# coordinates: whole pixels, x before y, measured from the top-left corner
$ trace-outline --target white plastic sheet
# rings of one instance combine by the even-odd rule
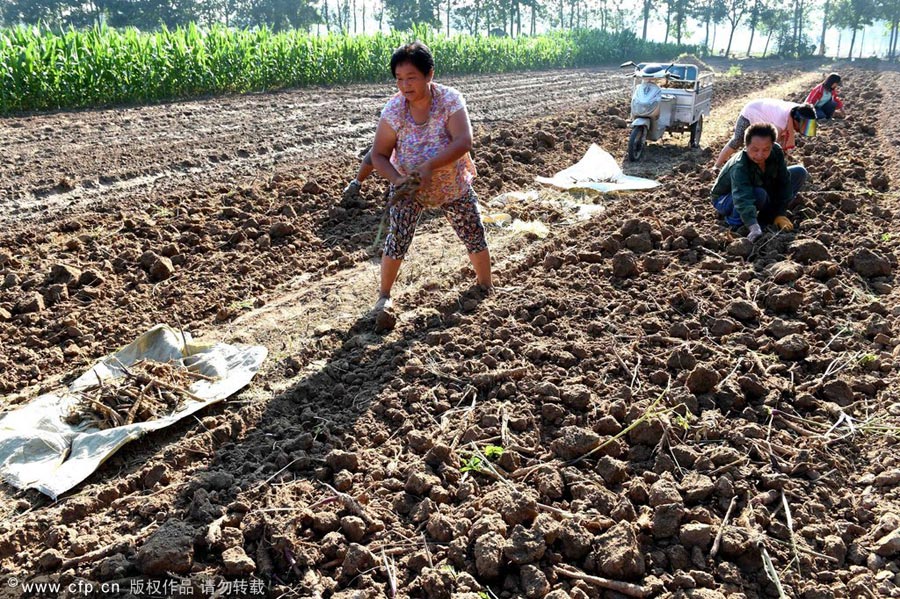
[[[660,184],[655,180],[625,175],[613,157],[607,152],[595,144],[591,144],[584,156],[577,164],[557,173],[551,178],[536,176],[535,180],[540,183],[550,185],[563,190],[582,189],[592,190],[602,193],[617,191],[648,189],[656,187]]]
[[[267,355],[266,348],[259,346],[237,346],[220,343],[212,344],[196,344],[188,335],[164,325],[157,325],[130,344],[99,362],[59,393],[41,395],[22,407],[0,416],[0,476],[5,482],[22,489],[34,488],[55,499],[84,480],[119,448],[151,431],[162,429],[193,413],[230,396],[249,383]],[[102,430],[83,424],[74,427],[65,421],[70,409],[79,402],[79,391],[97,385],[97,380],[105,381],[125,376],[122,366],[127,367],[142,359],[164,362],[172,361],[215,380],[198,380],[187,389],[203,401],[188,400],[181,409],[159,419]]]

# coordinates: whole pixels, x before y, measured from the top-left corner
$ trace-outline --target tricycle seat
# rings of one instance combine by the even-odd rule
[[[698,68],[694,65],[674,65],[669,68],[669,73],[677,76],[680,81],[696,81],[698,76]]]

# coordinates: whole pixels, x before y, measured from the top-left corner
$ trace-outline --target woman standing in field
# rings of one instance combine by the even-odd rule
[[[842,81],[840,75],[836,73],[830,73],[823,82],[812,89],[808,95],[805,101],[814,106],[816,113],[818,119],[831,119],[835,113],[842,117],[844,113],[843,109],[844,105],[842,100],[838,96],[839,87]]]
[[[475,271],[477,283],[486,290],[492,290],[491,263],[484,229],[472,183],[477,171],[469,155],[472,144],[472,131],[463,96],[456,90],[433,82],[434,61],[428,46],[418,41],[399,47],[391,56],[390,67],[399,91],[385,105],[377,128],[371,156],[375,169],[391,183],[391,200],[389,204],[389,230],[385,239],[381,268],[380,297],[374,309],[383,310],[391,306],[390,294],[404,257],[413,238],[418,217],[425,207],[440,207],[465,246]],[[415,188],[415,193],[408,196],[396,191]]]

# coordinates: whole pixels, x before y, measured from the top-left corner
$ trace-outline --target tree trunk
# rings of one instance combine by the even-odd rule
[[[751,31],[750,40],[748,45],[747,56],[749,58],[752,52],[752,47],[755,35],[755,31],[757,24],[760,8],[759,4],[759,0],[755,0],[750,24]]]
[[[826,0],[825,3],[823,13],[823,21],[820,41],[819,54],[820,58],[825,56],[825,39],[827,30],[830,2],[830,0]]]
[[[798,14],[799,10],[799,1],[794,0],[793,11],[793,16],[791,44],[791,48],[794,54],[797,54],[799,43],[799,31],[800,27]]]
[[[353,23],[353,33],[356,34],[357,32],[357,17],[356,0],[352,0]]]
[[[450,33],[451,11],[451,0],[447,0],[446,7],[446,15],[447,21],[446,30],[446,34],[449,38]]]
[[[894,42],[891,46],[891,58],[896,60],[897,56],[897,38],[900,37],[900,23],[896,19],[893,24],[894,30]]]
[[[730,51],[733,39],[733,36],[735,31],[737,27],[737,24],[733,24],[733,25],[730,32],[728,43],[727,45],[725,54],[726,58],[730,55]]]
[[[361,17],[362,25],[362,33],[365,34],[366,32],[366,3],[364,0],[362,3],[362,19]]]
[[[710,55],[710,34],[711,12],[711,8],[709,8],[705,17],[705,21],[704,23],[705,27],[704,48],[707,55]]]
[[[887,58],[889,62],[892,57],[891,51],[893,44],[893,40],[895,31],[894,30],[892,22],[887,46],[886,58]]]
[[[478,35],[478,28],[480,17],[480,11],[481,3],[476,1],[475,6],[474,32],[475,37]]]
[[[863,51],[865,36],[865,26],[863,26],[862,31],[861,40],[859,48],[859,58],[862,59],[863,55]]]
[[[890,52],[891,58],[896,59],[897,57],[897,49],[898,37],[900,37],[900,21],[895,20],[893,24],[894,37]]]
[[[848,59],[852,58],[852,54],[855,42],[856,33],[856,29],[853,29],[852,32],[850,47],[848,54]]]
[[[649,17],[650,10],[652,5],[651,2],[653,0],[644,0],[643,9],[643,29],[642,40],[646,41],[647,37],[647,33]]]
[[[330,23],[328,5],[328,0],[323,0],[323,16],[325,23],[326,29],[326,33],[330,33]]]
[[[666,21],[666,31],[664,40],[664,44],[668,43],[669,34],[670,30],[671,18],[671,6],[667,6]]]
[[[763,53],[762,58],[765,58],[767,54],[767,50],[771,39],[772,33],[771,29],[767,37],[766,42]]]
[[[531,4],[531,18],[530,35],[533,36],[536,34],[536,4]]]

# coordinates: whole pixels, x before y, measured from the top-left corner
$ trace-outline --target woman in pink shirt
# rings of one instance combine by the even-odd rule
[[[777,142],[785,152],[795,147],[795,133],[799,132],[807,136],[815,134],[816,118],[816,112],[811,104],[801,104],[775,99],[764,98],[751,101],[744,106],[736,122],[733,136],[720,153],[715,163],[715,168],[721,168],[730,157],[744,145],[744,132],[752,123],[769,123],[776,127],[778,134]]]
[[[441,209],[466,247],[478,284],[488,292],[492,289],[491,262],[477,200],[471,184],[477,172],[469,154],[472,144],[472,131],[464,99],[457,90],[433,82],[434,60],[428,47],[419,41],[399,47],[391,57],[390,66],[399,90],[385,105],[377,128],[371,156],[375,169],[391,183],[392,192],[414,174],[419,178],[420,184],[413,200],[392,202],[389,211],[390,226],[385,240],[381,268],[380,298],[374,309],[381,310],[391,307],[390,294],[406,252],[413,238],[419,214],[426,206]]]

